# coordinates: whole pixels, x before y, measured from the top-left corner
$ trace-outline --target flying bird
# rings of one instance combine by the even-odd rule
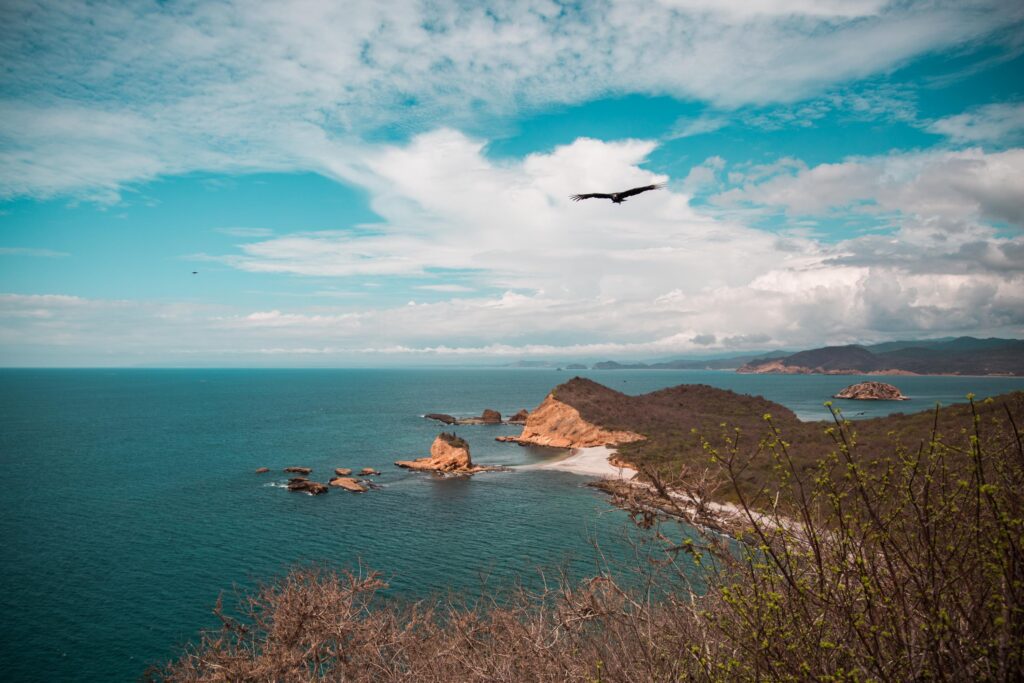
[[[579,201],[592,198],[602,198],[609,199],[616,204],[621,204],[629,197],[648,191],[663,188],[664,183],[638,187],[620,192],[614,192],[609,194],[603,193],[575,194],[570,197],[574,201]]]

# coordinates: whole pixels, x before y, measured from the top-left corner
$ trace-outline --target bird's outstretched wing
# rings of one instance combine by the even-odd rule
[[[663,188],[665,184],[654,184],[646,186],[633,188],[620,193],[620,197],[625,198],[639,194],[643,192]]]
[[[578,201],[591,198],[603,198],[610,199],[612,195],[601,193],[591,193],[587,194],[577,194],[570,197],[573,201]]]

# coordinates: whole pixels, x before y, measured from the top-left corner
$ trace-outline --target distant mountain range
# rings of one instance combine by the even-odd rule
[[[753,360],[779,358],[787,356],[789,352],[779,351],[763,354],[749,354],[711,359],[679,359],[653,363],[620,363],[613,361],[605,361],[596,363],[591,367],[600,370],[635,369],[736,369]]]
[[[831,346],[797,352],[778,351],[710,359],[681,359],[650,363],[623,363],[608,361],[595,363],[592,368],[597,370],[690,369],[736,370],[743,373],[814,374],[951,374],[974,375],[1024,375],[1024,340],[991,338],[949,337],[941,339],[896,341],[870,345]]]
[[[780,357],[764,356],[750,361],[737,370],[742,373],[813,374],[946,374],[969,375],[1009,375],[1024,376],[1024,340],[962,337],[953,339],[918,341],[898,341],[869,346],[854,345],[827,347],[803,351]]]

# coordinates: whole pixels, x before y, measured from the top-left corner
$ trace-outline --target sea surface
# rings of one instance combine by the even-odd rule
[[[440,479],[395,468],[392,461],[424,456],[443,425],[421,418],[427,411],[469,416],[491,407],[505,414],[536,406],[555,385],[578,373],[513,369],[273,370],[0,370],[0,681],[136,681],[148,664],[169,659],[202,628],[216,624],[210,611],[219,594],[280,575],[298,563],[316,562],[339,568],[367,565],[383,572],[391,585],[388,596],[413,598],[446,591],[469,594],[518,579],[532,586],[561,567],[580,578],[631,564],[636,540],[625,513],[613,508],[577,474],[541,470],[488,473],[469,479]],[[635,394],[681,383],[703,383],[778,400],[808,421],[828,418],[822,402],[858,377],[750,375],[710,371],[580,371],[620,391]],[[1021,378],[899,377],[891,380],[913,399],[898,403],[856,402],[843,409],[852,418],[916,411],[963,400],[968,391],[981,397],[1024,388]],[[358,495],[335,490],[318,498],[286,491],[281,468],[293,465],[314,467],[313,478],[324,481],[335,467],[377,467],[381,489]],[[518,466],[560,457],[560,452],[495,443],[494,436],[519,432],[515,426],[461,426],[454,429],[470,442],[475,462]]]

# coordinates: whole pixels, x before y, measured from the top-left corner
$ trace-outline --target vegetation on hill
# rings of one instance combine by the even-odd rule
[[[863,373],[887,371],[898,371],[922,374],[949,374],[980,375],[1001,374],[1024,375],[1024,340],[996,339],[979,339],[964,337],[952,340],[915,343],[907,342],[894,342],[866,348],[858,345],[824,347],[795,353],[784,357],[764,357],[752,360],[740,370],[755,373],[762,367],[777,364],[791,368],[803,368],[815,372],[854,372]]]
[[[587,379],[577,377],[557,387],[553,392],[556,398],[575,407],[586,420],[610,429],[634,431],[647,436],[647,440],[621,445],[617,448],[622,459],[635,465],[641,470],[656,473],[663,477],[673,477],[681,467],[703,469],[707,468],[707,452],[703,441],[739,430],[743,443],[749,446],[753,436],[764,432],[764,415],[771,415],[772,423],[786,436],[795,474],[803,479],[813,476],[823,455],[832,445],[831,436],[821,424],[800,421],[790,409],[769,400],[704,385],[681,385],[637,396],[626,395]],[[914,445],[926,442],[933,429],[945,435],[955,435],[970,409],[967,404],[943,407],[935,413],[895,414],[886,417],[858,420],[853,427],[859,441],[858,456],[866,463],[874,462],[891,452],[894,444]],[[775,465],[767,456],[751,460],[737,476],[736,490],[722,490],[723,499],[736,501],[739,493],[753,493],[764,488],[774,490],[781,482]],[[1019,392],[1000,398],[999,404],[1007,403],[1019,407],[1024,401],[1024,393]],[[992,403],[979,408],[985,415],[994,410]]]
[[[1024,445],[1019,427],[1024,423],[1024,393],[918,414],[851,423],[835,412],[832,425],[800,423],[790,412],[761,398],[740,396],[707,387],[679,387],[633,398],[578,378],[555,389],[555,395],[605,426],[648,432],[652,444],[632,454],[655,463],[648,475],[670,511],[673,485],[703,504],[724,495],[735,500],[750,526],[740,542],[694,528],[672,529],[677,520],[640,501],[622,500],[639,524],[663,542],[663,554],[636,571],[649,579],[631,590],[602,575],[581,584],[564,583],[536,595],[522,590],[469,603],[436,599],[403,605],[374,597],[384,583],[373,573],[338,574],[324,569],[300,569],[244,598],[232,616],[217,604],[224,628],[206,634],[174,662],[149,672],[149,678],[179,681],[526,681],[907,681],[1014,681],[1024,679]],[[770,476],[754,488],[743,476],[754,467]],[[698,584],[690,583],[695,563],[701,570]],[[668,451],[676,438],[682,451]]]

